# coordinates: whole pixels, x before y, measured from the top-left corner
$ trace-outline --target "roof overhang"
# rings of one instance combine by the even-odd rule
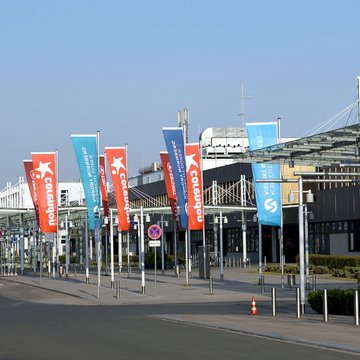
[[[295,140],[240,154],[232,157],[240,162],[261,163],[272,163],[285,164],[291,167],[295,165],[305,165],[321,167],[342,166],[340,165],[354,166],[358,166],[360,158],[360,124],[353,125]]]

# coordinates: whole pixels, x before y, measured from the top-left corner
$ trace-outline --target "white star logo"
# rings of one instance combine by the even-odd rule
[[[114,175],[118,175],[120,170],[120,169],[124,169],[126,172],[126,168],[125,165],[121,162],[125,159],[123,157],[117,158],[113,157],[113,163],[110,165],[116,169],[114,170],[113,168],[112,173]]]
[[[49,174],[54,175],[53,171],[51,170],[49,166],[52,163],[50,162],[43,163],[41,160],[37,169],[34,170],[41,172],[41,176],[40,174],[36,174],[36,178],[39,179],[43,179],[46,173],[51,173]]]
[[[193,165],[198,168],[199,168],[199,167],[198,163],[194,160],[194,156],[197,154],[193,154],[191,155],[187,155],[186,158],[186,171],[188,172],[191,166]]]

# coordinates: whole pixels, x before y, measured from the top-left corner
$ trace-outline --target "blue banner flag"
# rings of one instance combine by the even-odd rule
[[[179,207],[180,217],[180,223],[181,227],[186,228],[188,227],[188,194],[187,189],[186,166],[184,142],[183,132],[182,128],[175,127],[177,128],[162,128],[166,145],[174,178],[177,199]]]
[[[280,166],[276,164],[252,164],[252,170],[254,179],[255,193],[258,212],[258,222],[264,225],[281,226],[281,215],[282,210],[281,197],[281,183],[257,183],[256,179],[265,179],[269,180],[274,179],[280,179]],[[267,123],[247,123],[246,126],[248,136],[250,152],[251,151],[277,144],[277,123],[273,122],[269,122]]]
[[[89,228],[94,230],[100,228],[100,192],[99,169],[98,158],[97,139],[97,135],[71,135],[72,142],[74,147],[82,183],[84,189],[88,214]]]

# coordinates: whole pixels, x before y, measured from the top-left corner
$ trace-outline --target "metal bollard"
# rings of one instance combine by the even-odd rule
[[[323,296],[323,310],[324,322],[328,322],[328,304],[327,293],[327,289],[324,289]]]
[[[301,312],[300,295],[300,288],[296,288],[296,318],[299,319],[301,318]]]
[[[357,289],[354,293],[354,324],[357,326],[359,326],[359,301],[358,292]]]
[[[116,283],[116,296],[118,300],[120,297],[120,280],[117,280]]]
[[[272,316],[275,317],[276,315],[276,289],[274,286],[272,289]]]
[[[213,295],[213,280],[211,276],[209,279],[209,295]]]

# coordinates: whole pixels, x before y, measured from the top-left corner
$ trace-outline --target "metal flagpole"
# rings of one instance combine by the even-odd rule
[[[100,213],[96,214],[95,213],[95,217],[97,215],[97,220],[95,224],[95,239],[97,251],[97,279],[98,285],[97,283],[98,291],[98,300],[100,297],[100,293],[101,277],[100,279],[101,271],[101,246],[100,225]],[[97,150],[98,168],[99,170],[99,143],[100,131],[97,131]]]
[[[281,274],[281,287],[284,288],[284,256],[283,237],[283,212],[281,208],[281,224],[279,237],[280,249],[280,256]]]
[[[173,228],[174,236],[174,256],[175,268],[176,270],[178,265],[177,256],[177,227],[176,220],[174,217],[174,224]],[[179,275],[178,273],[177,275]]]
[[[222,281],[224,280],[224,276],[223,257],[223,215],[221,210],[220,209],[219,218],[219,223],[220,241],[220,280]]]
[[[202,240],[203,252],[202,257],[203,255],[203,268],[204,278],[205,280],[207,276],[206,271],[206,240],[205,223],[205,219],[204,202],[205,204],[204,197],[204,189],[203,168],[203,147],[201,138],[201,136],[199,140],[200,150],[200,165],[201,169],[200,169],[202,188],[202,212],[204,216],[204,218],[202,230],[202,235],[203,239]],[[210,273],[209,276],[210,278]]]
[[[109,242],[108,235],[107,222],[105,222],[105,271],[107,276],[108,274],[108,243]]]
[[[308,210],[307,203],[305,203],[304,206],[305,227],[304,229],[305,245],[305,269],[306,279],[305,284],[306,282],[305,288],[306,290],[310,290],[309,273],[309,250],[308,231]]]
[[[282,186],[280,183],[280,189],[281,209],[281,215],[280,224],[279,239],[280,257],[281,277],[281,287],[284,288],[284,257],[283,248],[284,250],[283,241],[283,219],[282,198]],[[278,126],[278,143],[281,143],[281,119],[279,116],[277,120]],[[282,179],[282,171],[283,167],[280,165],[280,176]]]
[[[120,275],[122,271],[122,250],[123,236],[122,231],[118,231],[118,266],[119,268],[118,271]]]
[[[161,261],[162,275],[164,275],[165,268],[164,263],[164,216],[165,215],[161,214],[161,230],[162,228],[161,235]]]
[[[43,236],[41,231],[39,231],[40,248],[40,281],[42,277],[43,263],[43,258],[42,241],[42,236]]]
[[[47,248],[48,260],[47,264],[48,270],[48,278],[51,278],[51,245],[49,239],[48,241],[48,250]]]
[[[24,275],[24,236],[23,219],[23,215],[21,214],[19,215],[20,219],[19,218],[20,222],[20,271],[21,275]]]
[[[247,231],[247,224],[245,212],[243,209],[241,213],[242,217],[242,235],[243,253],[242,260],[244,269],[245,267],[246,269],[247,257],[247,237],[246,239]],[[242,207],[246,207],[246,188],[245,175],[240,175],[241,181],[241,205]]]
[[[61,197],[59,197],[58,176],[59,172],[58,165],[58,161],[59,153],[57,148],[55,151],[55,159],[56,165],[55,163],[56,173],[56,190],[57,196],[56,207],[57,219],[56,228],[56,232],[53,237],[53,278],[57,277],[56,276],[56,271],[59,267],[59,249],[58,251],[59,242],[59,198],[61,201]]]
[[[300,274],[300,296],[301,310],[301,314],[305,314],[305,287],[304,264],[304,224],[303,201],[303,183],[301,175],[298,180],[299,200],[299,215],[298,213],[299,219],[299,252]]]
[[[188,249],[189,253],[188,257],[189,265],[189,278],[191,278],[192,267],[191,258],[191,231],[189,227],[188,230]]]
[[[68,278],[69,268],[69,235],[68,218],[68,214],[66,214],[65,216],[65,220],[66,238],[65,255],[66,264],[65,269],[65,273],[66,279]]]
[[[37,231],[35,229],[35,221],[33,221],[33,236],[32,234],[33,240],[33,268],[34,274],[36,274],[37,268]]]
[[[186,150],[186,144],[188,141],[188,110],[184,108],[180,115],[178,111],[178,126],[182,128],[184,140],[184,152],[186,153],[185,148]],[[188,225],[185,229],[185,270],[186,274],[185,281],[185,286],[189,286],[189,255],[190,251],[189,246],[189,232]]]
[[[185,286],[189,286],[189,261],[188,244],[188,230],[186,227],[185,232],[185,267],[186,273],[185,282]]]
[[[259,258],[259,285],[262,285],[262,225],[260,222],[258,225],[258,237],[259,237],[258,241],[258,245],[259,251],[258,250]]]
[[[114,233],[113,214],[113,209],[110,209],[110,263],[111,281],[111,288],[114,288]]]
[[[88,223],[88,215],[86,210],[85,215],[85,264],[86,280],[86,284],[89,284],[89,242]]]
[[[130,277],[130,235],[128,230],[127,235],[127,276]]]
[[[142,283],[141,290],[142,294],[145,294],[145,273],[144,254],[144,227],[143,210],[143,206],[141,206],[140,209],[140,247],[141,271],[141,279]]]

